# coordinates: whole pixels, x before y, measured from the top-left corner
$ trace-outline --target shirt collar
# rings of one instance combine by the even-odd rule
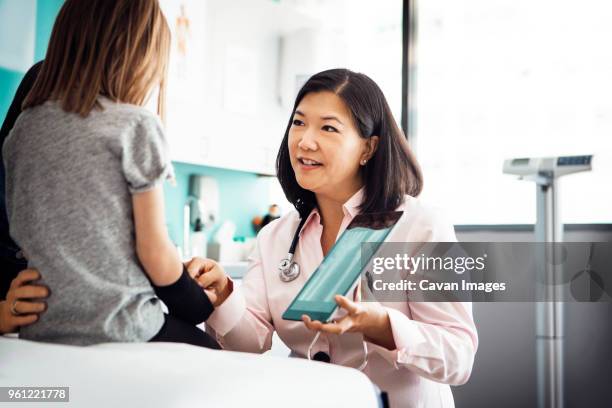
[[[359,207],[363,202],[365,186],[360,189],[343,204],[343,209],[345,216],[349,215],[351,219],[355,217],[359,212]],[[314,223],[320,224],[321,220],[318,208],[315,207],[308,216],[300,232],[300,237],[303,231],[305,231],[309,224]]]
[[[359,206],[363,203],[365,187],[363,187],[355,193],[351,198],[343,204],[343,209],[346,215],[350,215],[353,219],[359,212]]]
[[[307,228],[308,228],[309,224],[313,223],[320,224],[320,216],[317,208],[316,207],[312,209],[306,220],[302,228],[299,233],[300,238],[302,234]]]

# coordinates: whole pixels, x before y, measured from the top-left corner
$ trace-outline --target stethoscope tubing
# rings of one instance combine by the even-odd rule
[[[295,280],[300,274],[300,266],[293,260],[299,239],[301,231],[304,225],[307,218],[306,217],[302,217],[298,226],[295,232],[288,252],[285,258],[280,261],[279,268],[279,276],[282,282],[289,282]]]

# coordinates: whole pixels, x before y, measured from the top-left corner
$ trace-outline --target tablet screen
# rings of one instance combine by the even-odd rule
[[[305,314],[316,320],[325,322],[330,318],[337,305],[334,299],[336,294],[346,295],[360,277],[363,270],[369,262],[362,263],[362,261],[369,261],[395,225],[403,213],[399,212],[383,212],[357,215],[340,237],[319,266],[313,273],[283,315],[284,320],[301,320],[301,316]],[[371,245],[363,246],[371,253],[361,254],[362,243],[371,243]]]

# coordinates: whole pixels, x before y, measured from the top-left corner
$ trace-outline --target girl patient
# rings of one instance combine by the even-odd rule
[[[143,107],[151,93],[159,87],[158,113],[163,114],[164,84],[170,41],[169,29],[156,0],[66,0],[56,21],[46,57],[32,89],[24,101],[23,110],[3,147],[6,170],[6,196],[11,236],[23,250],[31,267],[40,271],[46,285],[58,295],[49,297],[49,310],[34,324],[21,329],[20,338],[80,345],[111,342],[174,341],[215,348],[220,346],[194,325],[206,320],[232,284],[212,262],[197,260],[189,265],[189,270],[201,269],[207,273],[206,291],[193,280],[168,237],[165,225],[162,182],[172,174],[164,133],[158,117]],[[165,315],[157,296],[167,304],[170,313]]]

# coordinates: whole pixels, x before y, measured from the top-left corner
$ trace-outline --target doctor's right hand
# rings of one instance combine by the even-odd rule
[[[11,283],[10,287],[5,300],[0,301],[0,334],[12,333],[18,331],[19,327],[29,325],[37,321],[40,314],[46,310],[47,306],[46,302],[39,300],[48,297],[50,293],[48,288],[44,286],[30,283],[41,278],[40,273],[34,269],[26,269],[21,271]]]
[[[206,292],[214,306],[217,307],[225,301],[233,291],[233,282],[229,279],[221,266],[213,260],[195,257],[186,265],[189,273]]]

